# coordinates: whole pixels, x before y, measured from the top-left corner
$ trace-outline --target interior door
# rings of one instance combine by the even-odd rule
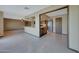
[[[62,17],[58,17],[60,18],[56,18],[56,33],[58,34],[62,34]]]
[[[53,32],[53,20],[49,20],[48,23],[48,32]]]

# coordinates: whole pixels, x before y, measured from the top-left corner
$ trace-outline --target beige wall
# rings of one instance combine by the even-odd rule
[[[62,15],[62,34],[68,34],[68,26],[67,17],[67,13],[66,15]]]
[[[56,27],[55,23],[56,25],[55,17],[53,17],[53,32],[56,32],[56,28],[55,30]]]
[[[75,50],[79,51],[79,6],[70,6],[69,9],[69,48],[75,49]]]
[[[19,29],[23,29],[24,27],[24,23],[19,20],[9,19],[4,19],[4,29],[7,30],[12,30]]]
[[[3,36],[4,34],[4,24],[3,17],[3,13],[4,12],[0,11],[0,36]]]
[[[39,15],[37,13],[27,16],[28,17],[35,16],[35,27],[29,27],[25,26],[24,28],[25,32],[29,33],[30,34],[34,35],[38,37],[40,36],[39,33],[40,30],[39,25]]]

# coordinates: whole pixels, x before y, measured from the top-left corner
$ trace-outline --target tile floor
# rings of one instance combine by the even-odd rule
[[[74,51],[69,50],[67,47],[67,36],[65,35],[61,35],[53,33],[47,33],[49,34],[42,36],[44,37],[39,38],[26,33],[22,30],[16,30],[14,31],[7,31],[5,32],[5,36],[0,38],[0,53],[74,53]]]

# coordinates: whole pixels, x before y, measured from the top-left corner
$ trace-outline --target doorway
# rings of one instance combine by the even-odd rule
[[[68,38],[68,6],[63,7],[52,11],[51,11],[41,14],[40,13],[40,18],[41,22],[40,20],[40,25],[42,24],[47,26],[41,26],[40,27],[40,33],[44,33],[46,34],[44,34],[45,36],[48,32],[52,33],[61,34],[63,34],[61,35],[66,34]],[[42,32],[41,32],[41,28],[43,27],[44,31],[43,29]],[[40,37],[43,36],[43,35],[40,35]],[[46,20],[46,24],[45,22]]]
[[[58,34],[62,34],[62,18],[60,17],[58,18],[56,18],[56,33]]]
[[[53,32],[53,20],[48,20],[48,32]]]

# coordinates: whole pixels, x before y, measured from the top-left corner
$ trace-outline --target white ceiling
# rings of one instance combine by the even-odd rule
[[[52,16],[60,16],[66,14],[67,14],[67,8],[64,9],[63,9],[53,12],[48,13],[45,15]]]
[[[0,10],[4,12],[4,17],[11,18],[20,18],[24,16],[26,16],[30,14],[38,11],[44,8],[48,7],[48,5],[0,5]],[[26,7],[30,8],[28,9],[23,9]]]

